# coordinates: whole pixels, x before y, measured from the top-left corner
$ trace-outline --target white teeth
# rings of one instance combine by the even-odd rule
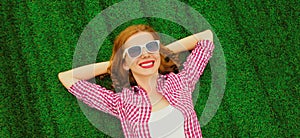
[[[141,66],[149,66],[153,64],[153,62],[148,62],[150,63],[141,64]]]

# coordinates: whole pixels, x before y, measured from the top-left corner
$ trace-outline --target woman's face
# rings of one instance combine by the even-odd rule
[[[151,53],[148,52],[145,47],[140,51],[142,52],[139,56],[132,58],[131,55],[130,57],[126,51],[124,55],[125,63],[123,64],[123,68],[127,70],[130,69],[134,76],[138,76],[136,75],[142,76],[146,76],[153,75],[158,73],[158,69],[160,65],[160,58],[159,49],[157,52]],[[142,46],[149,42],[153,41],[154,39],[150,32],[139,32],[129,37],[129,39],[125,42],[124,46],[124,49],[129,48],[133,46]]]

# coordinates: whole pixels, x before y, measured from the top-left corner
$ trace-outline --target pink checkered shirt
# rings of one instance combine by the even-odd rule
[[[123,88],[122,93],[116,93],[113,91],[107,89],[96,84],[81,80],[72,85],[68,91],[91,107],[110,114],[116,117],[120,120],[125,137],[132,138],[147,138],[151,137],[150,135],[148,123],[151,113],[151,109],[152,109],[150,101],[145,90],[138,86],[135,86],[131,88]],[[181,111],[184,116],[184,129],[185,137],[190,138],[195,138],[202,137],[199,121],[195,112],[192,100],[192,93],[199,78],[206,66],[214,48],[213,42],[207,40],[204,40],[197,42],[195,48],[184,63],[183,68],[178,74],[171,73],[166,75],[160,75],[157,80],[158,85],[157,89],[167,100],[171,105]]]

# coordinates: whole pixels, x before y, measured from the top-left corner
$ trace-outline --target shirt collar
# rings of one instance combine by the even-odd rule
[[[159,74],[156,83],[157,81],[157,91],[160,93],[162,93],[162,87],[163,87],[165,82],[168,78],[168,74],[164,75]],[[133,86],[131,87],[134,92],[135,93],[141,95],[147,95],[147,93],[141,86],[137,85],[135,86]]]

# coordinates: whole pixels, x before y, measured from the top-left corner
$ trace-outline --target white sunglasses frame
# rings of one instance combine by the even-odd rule
[[[148,53],[155,53],[150,51],[149,51],[146,46],[148,44],[152,42],[157,42],[158,44],[158,52],[160,48],[160,40],[152,40],[150,41],[149,41],[146,43],[142,45],[134,45],[129,47],[124,50],[123,55],[123,60],[125,58],[126,52],[127,54],[130,58],[136,58],[142,55],[143,52],[142,51],[144,47]],[[141,47],[141,54],[139,56],[135,57],[131,57],[128,53],[128,49],[132,47],[135,47],[133,46],[137,46]]]

